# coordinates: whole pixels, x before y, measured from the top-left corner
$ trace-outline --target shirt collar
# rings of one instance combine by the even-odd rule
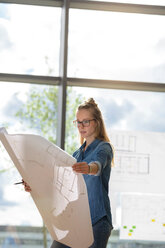
[[[96,139],[89,145],[88,146],[86,150],[92,150],[90,149],[94,150],[96,147],[101,141],[102,140]],[[86,146],[86,141],[85,141],[80,148],[82,150],[84,150],[85,144]]]

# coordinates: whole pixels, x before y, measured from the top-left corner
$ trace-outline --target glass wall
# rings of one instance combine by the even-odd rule
[[[165,21],[165,16],[121,13],[101,11],[77,10],[71,8],[70,13],[69,40],[69,52],[68,75],[72,77],[92,78],[117,80],[162,83],[165,81],[165,52],[164,45],[165,33],[164,29]]]
[[[17,74],[40,75],[48,75],[59,76],[59,58],[60,36],[60,24],[61,10],[60,8],[56,8],[33,6],[13,4],[6,4],[0,3],[0,32],[1,36],[0,47],[0,73],[13,73]]]
[[[20,83],[11,83],[1,82],[0,87],[0,96],[2,103],[0,107],[0,127],[5,127],[7,132],[10,134],[25,134],[27,133],[40,135],[55,143],[57,134],[56,132],[57,124],[57,108],[58,88],[57,86],[35,85]],[[1,229],[0,244],[1,247],[15,247],[16,245],[19,247],[43,247],[43,241],[45,237],[45,233],[43,231],[43,221],[32,199],[29,194],[25,192],[22,185],[14,185],[14,183],[22,181],[21,177],[2,144],[0,144],[0,179],[1,183],[0,188],[0,201],[1,205],[0,212],[0,225]],[[50,235],[47,234],[47,244],[50,244],[51,240]]]
[[[139,91],[133,91],[104,89],[81,87],[74,87],[74,90],[79,94],[81,94],[84,99],[88,99],[90,97],[94,97],[99,104],[99,105],[102,110],[103,115],[105,120],[105,123],[108,129],[128,131],[128,130],[132,131],[159,132],[165,132],[165,110],[163,106],[165,106],[165,100],[164,93],[160,93]]]

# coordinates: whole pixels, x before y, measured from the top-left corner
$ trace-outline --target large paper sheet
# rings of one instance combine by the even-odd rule
[[[58,147],[41,136],[26,134],[15,134],[11,135],[6,132],[5,128],[0,128],[0,139],[22,177],[30,186],[32,190],[31,195],[53,239],[74,248],[88,248],[93,242],[93,235],[86,186],[81,174],[75,174],[72,170],[72,166],[76,161],[74,158]]]

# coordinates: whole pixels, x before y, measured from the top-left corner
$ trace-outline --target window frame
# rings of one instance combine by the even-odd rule
[[[165,6],[135,4],[119,3],[98,1],[80,0],[36,0],[35,2],[32,0],[4,0],[0,3],[16,4],[20,4],[41,6],[58,7],[62,8],[61,21],[61,27],[60,54],[59,77],[45,76],[26,75],[16,74],[12,74],[0,73],[0,82],[15,82],[37,84],[58,85],[59,87],[58,106],[59,104],[58,113],[58,124],[57,131],[58,135],[57,140],[57,145],[63,149],[65,148],[65,133],[66,99],[67,86],[93,87],[109,89],[128,90],[148,91],[157,92],[165,92],[165,83],[138,82],[132,81],[106,80],[98,79],[72,78],[67,76],[67,71],[68,41],[69,19],[69,12],[70,8],[103,11],[108,11],[130,13],[150,14],[155,15],[165,15]]]

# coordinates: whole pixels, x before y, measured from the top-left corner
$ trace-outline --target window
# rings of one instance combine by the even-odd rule
[[[164,47],[165,34],[164,30],[165,20],[164,16],[138,14],[118,13],[114,12],[81,10],[70,9],[69,49],[69,56],[68,73],[70,77],[92,78],[129,81],[135,81],[161,83],[164,83],[165,79],[165,73],[164,66],[165,62]]]
[[[2,103],[0,107],[0,127],[5,127],[9,134],[24,133],[38,134],[43,136],[52,142],[56,143],[57,113],[57,105],[58,88],[57,86],[35,85],[21,83],[0,83],[0,96]],[[14,185],[14,183],[21,181],[20,175],[8,155],[2,144],[0,144],[0,155],[1,159],[0,164],[0,179],[1,183],[0,188],[1,197],[0,200],[1,204],[0,215],[0,232],[5,232],[6,234],[1,236],[0,243],[4,245],[9,242],[7,238],[13,239],[13,245],[16,244],[22,248],[25,244],[29,247],[43,244],[44,235],[42,225],[43,227],[43,221],[30,195],[24,191],[22,185]],[[47,233],[47,240],[49,246],[51,242],[50,235]],[[29,238],[25,237],[28,232],[29,234]],[[36,236],[38,232],[37,239]]]
[[[40,75],[44,75],[59,76],[59,57],[60,35],[60,18],[61,10],[58,8],[43,7],[35,6],[20,5],[10,4],[4,4],[0,3],[0,31],[1,35],[0,48],[0,73],[13,73],[17,74]]]

